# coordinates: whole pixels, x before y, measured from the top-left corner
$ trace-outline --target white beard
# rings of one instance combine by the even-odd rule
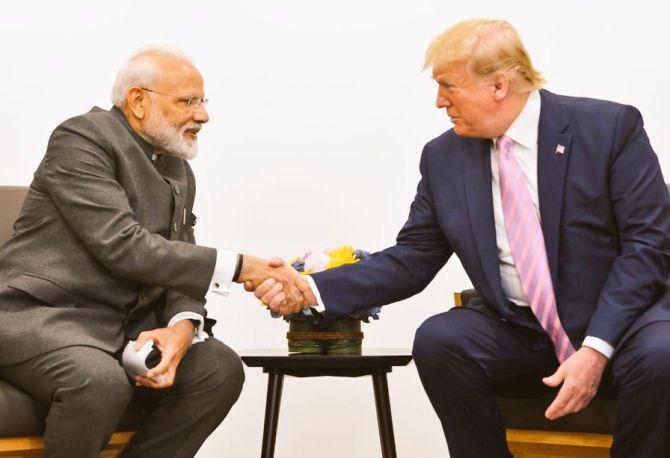
[[[185,136],[185,132],[190,129],[200,130],[202,123],[190,122],[178,129],[168,123],[158,108],[156,104],[152,104],[149,120],[145,128],[144,134],[152,145],[160,149],[166,154],[179,157],[188,160],[195,158],[198,152],[198,148],[197,137],[189,141]]]

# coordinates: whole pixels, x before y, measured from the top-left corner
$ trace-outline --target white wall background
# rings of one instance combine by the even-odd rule
[[[126,56],[145,44],[160,42],[174,44],[193,56],[205,78],[211,120],[200,135],[201,154],[193,163],[199,182],[196,213],[201,217],[197,232],[200,243],[266,256],[292,257],[310,249],[349,243],[372,251],[388,246],[405,220],[418,178],[418,159],[424,143],[450,127],[444,113],[434,109],[435,84],[421,69],[423,52],[432,37],[459,20],[480,16],[506,18],[517,26],[537,66],[549,80],[547,88],[558,93],[605,98],[638,106],[667,178],[670,172],[669,83],[669,15],[666,1],[613,1],[509,2],[424,0],[404,1],[194,1],[96,2],[71,0],[6,2],[0,8],[0,130],[2,137],[0,184],[28,184],[43,154],[50,131],[62,120],[86,111],[93,105],[110,107],[109,95],[115,72]],[[286,379],[276,457],[380,457],[371,383],[368,379]],[[447,452],[440,425],[422,389],[414,366],[396,369],[389,379],[399,457],[443,457]],[[424,319],[451,306],[452,292],[470,286],[459,263],[454,258],[423,294],[383,310],[381,321],[365,326],[365,347],[411,348],[414,331]],[[237,350],[285,346],[286,324],[273,318],[239,287],[226,299],[210,297],[209,310],[218,321],[217,336]],[[205,444],[198,457],[254,457],[259,455],[264,411],[266,375],[249,368],[244,392],[227,419]]]

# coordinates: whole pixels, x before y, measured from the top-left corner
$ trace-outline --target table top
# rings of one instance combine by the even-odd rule
[[[411,351],[407,349],[379,349],[363,348],[361,355],[340,354],[328,355],[289,353],[287,349],[270,349],[248,350],[241,352],[241,358],[246,365],[250,367],[304,368],[364,368],[406,366],[412,360]]]

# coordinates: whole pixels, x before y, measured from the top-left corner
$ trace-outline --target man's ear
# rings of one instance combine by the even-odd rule
[[[126,98],[126,103],[129,110],[136,119],[141,120],[145,118],[147,109],[146,110],[145,106],[148,101],[145,92],[141,88],[137,87],[133,87],[128,90]]]
[[[493,85],[494,97],[497,102],[502,101],[508,94],[511,88],[510,85],[510,81],[507,74],[503,72],[497,72],[493,77]]]

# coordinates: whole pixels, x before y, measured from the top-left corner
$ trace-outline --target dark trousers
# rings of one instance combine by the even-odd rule
[[[464,306],[433,316],[424,322],[416,332],[413,353],[423,386],[442,424],[451,458],[474,457],[511,457],[505,438],[505,426],[495,395],[520,396],[539,396],[549,392],[540,379],[553,373],[558,365],[551,343],[546,335]],[[603,380],[617,396],[618,411],[612,457],[670,458],[670,322],[657,322],[643,328],[616,352],[606,369]]]
[[[207,437],[221,422],[239,397],[244,379],[241,361],[234,351],[216,339],[209,340],[192,345],[180,363],[173,386],[162,390],[134,387],[117,360],[111,355],[93,347],[76,346],[59,349],[18,364],[0,367],[0,378],[23,390],[49,407],[44,437],[47,458],[76,458],[98,457],[131,402],[133,410],[145,412],[144,419],[122,457],[193,457]]]

